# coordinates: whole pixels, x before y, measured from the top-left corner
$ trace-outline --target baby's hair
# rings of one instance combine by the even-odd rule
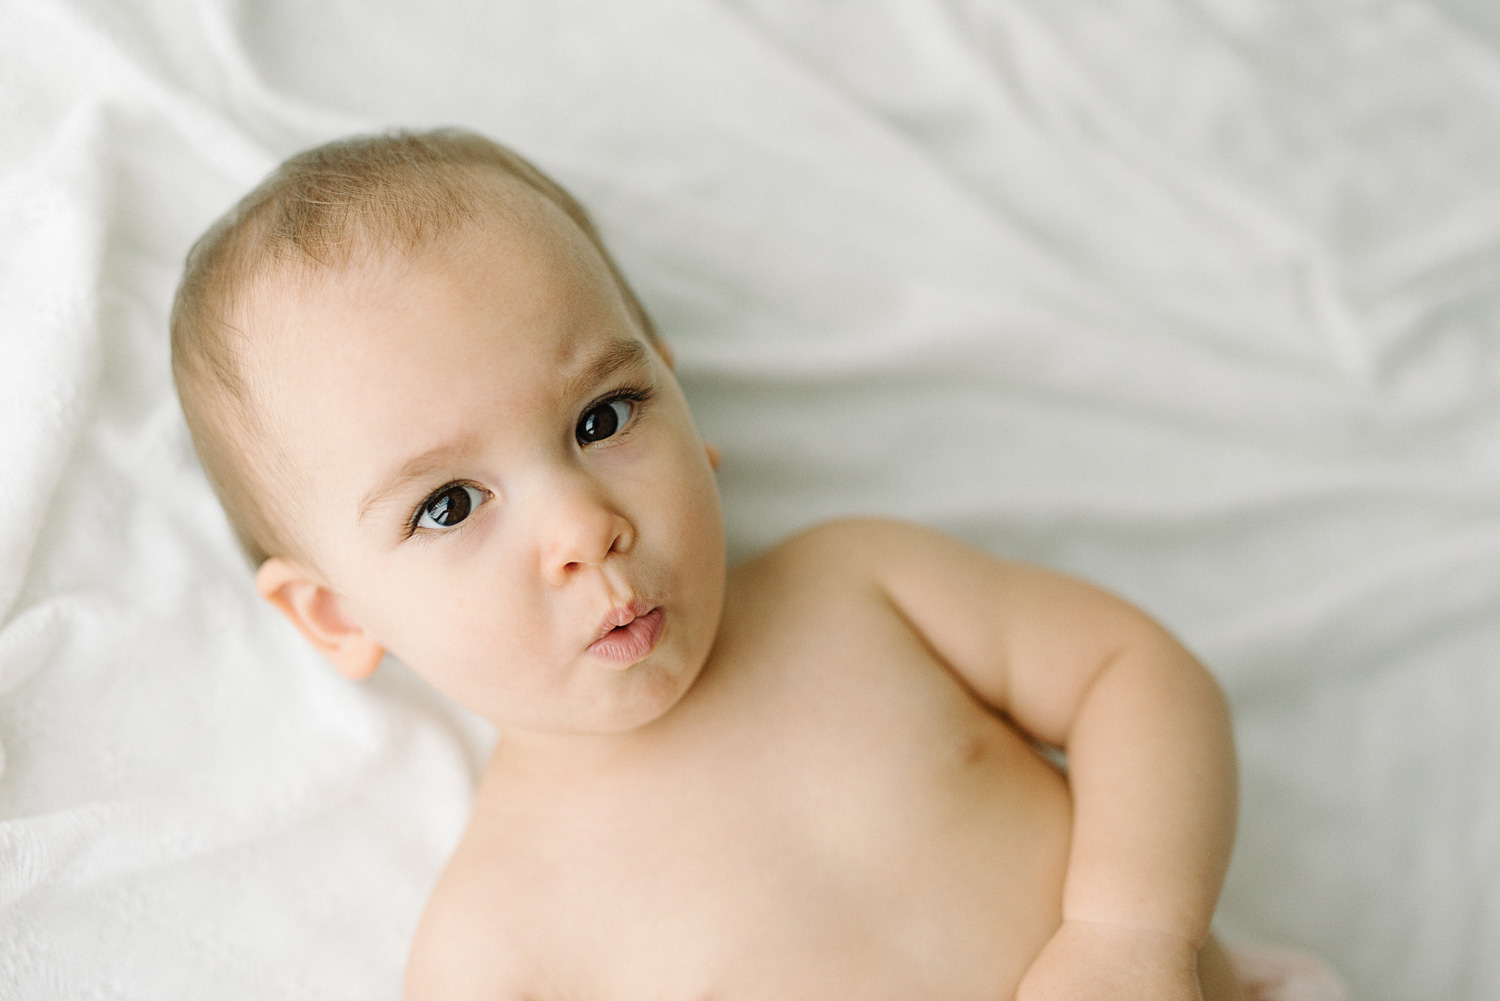
[[[206,231],[190,250],[170,315],[172,366],[181,405],[200,460],[248,559],[257,566],[272,555],[291,555],[296,546],[270,511],[269,495],[292,474],[255,407],[243,362],[245,334],[229,322],[236,308],[270,280],[342,269],[378,253],[411,253],[498,210],[495,176],[521,183],[562,210],[598,250],[633,320],[651,341],[657,340],[653,324],[611,257],[583,207],[559,185],[518,154],[477,133],[454,127],[422,132],[401,131],[349,137],[307,150],[288,159]]]

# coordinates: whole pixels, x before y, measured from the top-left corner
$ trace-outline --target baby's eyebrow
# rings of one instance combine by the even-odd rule
[[[461,439],[441,445],[420,454],[407,461],[390,476],[380,481],[378,485],[366,494],[359,503],[356,523],[362,523],[369,512],[413,480],[424,478],[438,470],[450,467],[456,459],[469,452],[472,446],[471,438],[467,436]]]
[[[647,360],[647,349],[638,339],[621,339],[609,342],[603,350],[568,382],[568,397],[577,397],[620,370],[639,366]]]

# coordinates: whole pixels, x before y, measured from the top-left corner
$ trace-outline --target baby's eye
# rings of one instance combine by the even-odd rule
[[[603,440],[612,436],[630,420],[636,405],[635,401],[617,398],[597,404],[583,414],[577,425],[575,433],[579,444],[586,444]]]
[[[455,483],[445,487],[427,499],[420,510],[415,524],[415,528],[440,529],[451,528],[462,522],[487,499],[485,492],[473,486]]]

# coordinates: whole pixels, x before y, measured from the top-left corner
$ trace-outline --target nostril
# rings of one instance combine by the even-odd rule
[[[581,564],[575,561],[566,563],[563,568],[564,572],[569,573],[577,570]]]

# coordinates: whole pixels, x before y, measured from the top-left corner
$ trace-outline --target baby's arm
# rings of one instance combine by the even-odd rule
[[[526,966],[511,945],[514,939],[494,923],[494,900],[506,898],[472,863],[474,853],[464,851],[470,846],[468,837],[450,862],[429,901],[417,930],[407,962],[403,1001],[524,1001],[522,970]]]
[[[1041,569],[1006,563],[935,533],[889,522],[855,521],[832,529],[851,534],[842,551],[868,554],[873,574],[890,599],[956,673],[984,700],[1041,741],[1066,748],[1075,820],[1063,897],[1063,925],[1027,973],[1017,997],[1022,1001],[1062,998],[1197,998],[1195,963],[1208,932],[1232,845],[1236,806],[1236,774],[1227,706],[1214,680],[1169,634],[1134,607],[1095,588]]]

